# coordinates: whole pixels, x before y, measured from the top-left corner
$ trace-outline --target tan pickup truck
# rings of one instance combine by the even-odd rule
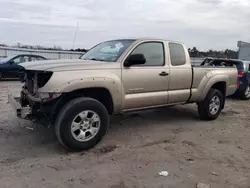
[[[107,131],[109,123],[109,115],[138,110],[161,107],[171,105],[191,103],[195,102],[198,106],[198,111],[201,119],[212,120],[217,118],[224,107],[225,97],[233,94],[236,90],[237,72],[237,68],[224,68],[192,67],[190,63],[190,58],[186,47],[181,43],[158,39],[126,39],[107,41],[99,44],[92,48],[78,60],[52,60],[37,62],[29,62],[22,65],[25,70],[24,85],[22,89],[20,98],[9,95],[9,101],[15,109],[18,117],[26,119],[43,121],[47,125],[54,125],[57,137],[61,144],[67,148],[74,150],[86,150],[95,146],[104,136]]]

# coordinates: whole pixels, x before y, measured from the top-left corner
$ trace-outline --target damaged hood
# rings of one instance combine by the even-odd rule
[[[23,67],[27,70],[46,71],[50,71],[54,72],[61,71],[83,70],[105,69],[112,69],[121,67],[119,62],[106,62],[89,60],[73,59],[69,60],[55,60],[35,61],[18,64]]]

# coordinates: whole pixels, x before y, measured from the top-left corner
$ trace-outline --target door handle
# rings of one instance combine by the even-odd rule
[[[163,76],[168,76],[170,74],[165,72],[165,71],[162,72],[158,75]]]

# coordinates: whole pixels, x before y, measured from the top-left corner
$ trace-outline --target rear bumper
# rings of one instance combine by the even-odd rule
[[[241,84],[238,84],[237,92],[235,93],[244,93],[247,87],[247,84],[243,83],[239,83]]]
[[[8,95],[8,102],[10,103],[16,114],[19,118],[26,119],[32,114],[32,110],[30,106],[22,107],[20,101],[21,97],[15,97],[11,95]]]

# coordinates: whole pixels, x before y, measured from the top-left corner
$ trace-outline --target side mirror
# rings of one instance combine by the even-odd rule
[[[134,65],[145,64],[146,63],[146,59],[143,54],[133,54],[129,56],[126,60],[124,64],[125,67],[131,67],[129,66]]]

